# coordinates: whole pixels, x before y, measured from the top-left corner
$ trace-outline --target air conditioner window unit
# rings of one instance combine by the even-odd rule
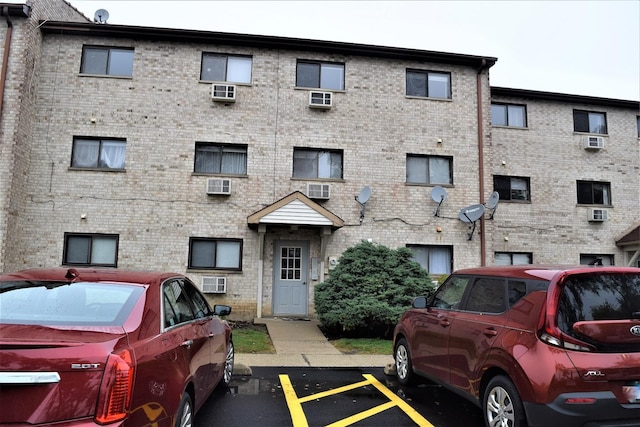
[[[592,150],[598,150],[604,148],[604,138],[602,137],[590,136],[585,136],[583,141],[583,145],[585,149]]]
[[[312,199],[322,199],[326,200],[330,198],[330,184],[316,184],[308,183],[307,186],[307,196]]]
[[[231,179],[208,178],[206,185],[206,193],[210,195],[231,195]]]
[[[227,283],[226,277],[214,276],[206,276],[202,278],[202,287],[203,293],[216,293],[214,294],[226,293],[226,289]]]
[[[590,208],[588,212],[588,220],[592,222],[602,222],[608,220],[608,210],[599,208]]]
[[[330,109],[332,106],[332,92],[310,91],[309,94],[309,107],[311,108]]]
[[[235,102],[236,98],[236,85],[218,84],[213,83],[212,86],[212,97],[213,101],[224,102]]]

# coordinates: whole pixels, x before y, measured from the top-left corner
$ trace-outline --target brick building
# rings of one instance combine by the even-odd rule
[[[367,239],[390,247],[409,246],[432,276],[447,274],[454,269],[483,264],[533,262],[587,263],[597,259],[618,264],[637,263],[640,196],[640,149],[638,143],[638,102],[489,87],[489,72],[496,58],[336,42],[92,23],[63,0],[39,0],[23,5],[2,6],[3,73],[2,140],[0,203],[0,271],[33,267],[100,265],[120,268],[165,269],[186,273],[207,291],[211,301],[232,304],[237,317],[284,315],[313,316],[313,286],[323,281],[346,248]]]

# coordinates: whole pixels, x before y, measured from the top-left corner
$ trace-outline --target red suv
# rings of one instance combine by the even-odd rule
[[[404,313],[394,331],[394,356],[398,381],[406,386],[420,376],[434,381],[480,405],[487,426],[533,427],[538,426],[640,426],[640,268],[612,267],[526,265],[522,266],[484,267],[456,271],[441,285],[430,299],[419,297],[414,300],[413,308]]]

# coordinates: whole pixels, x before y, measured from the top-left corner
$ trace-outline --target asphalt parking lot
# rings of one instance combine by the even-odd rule
[[[400,387],[394,377],[386,375],[381,368],[287,368],[257,367],[252,369],[252,375],[236,375],[228,388],[219,387],[196,416],[195,427],[218,425],[246,427],[251,426],[281,427],[328,426],[336,427],[353,425],[389,427],[420,426],[454,427],[483,427],[482,418],[479,408],[436,385],[428,382],[415,387]]]

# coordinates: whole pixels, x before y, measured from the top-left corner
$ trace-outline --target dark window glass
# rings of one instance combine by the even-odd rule
[[[227,145],[196,142],[194,172],[199,173],[227,174],[240,175],[246,175],[247,171],[247,146],[237,145]]]
[[[502,279],[482,278],[478,278],[474,283],[469,295],[465,310],[490,313],[501,313],[506,310],[505,297],[505,291],[506,281]]]
[[[243,56],[235,56],[207,53],[203,53],[202,57],[201,72],[200,80],[240,83],[251,83],[252,67],[252,58]]]
[[[450,276],[438,289],[432,300],[431,305],[439,308],[450,309],[458,309],[459,307],[466,289],[470,282],[470,277],[460,276]]]
[[[574,132],[582,132],[598,134],[607,134],[607,126],[605,113],[574,110]]]
[[[527,127],[526,112],[526,106],[522,105],[492,104],[491,108],[492,114],[492,125],[497,126],[523,127]]]
[[[133,68],[134,50],[129,48],[101,47],[89,47],[85,46],[83,49],[83,54],[81,66],[81,73],[88,74],[122,76],[132,76]]]
[[[410,96],[449,99],[451,98],[451,77],[449,73],[434,72],[415,70],[406,70],[406,95]]]
[[[189,268],[194,269],[212,269],[241,270],[242,250],[242,241],[234,239],[196,238],[190,238],[189,263]]]
[[[578,204],[590,204],[611,206],[611,196],[610,183],[605,182],[577,181],[577,192]]]
[[[118,239],[118,235],[96,234],[87,234],[65,233],[64,241],[63,264],[68,265],[79,265],[106,266],[115,267],[117,263]]]
[[[180,280],[171,280],[163,284],[163,291],[165,308],[164,311],[165,317],[164,326],[171,326],[190,321],[195,319],[194,308]],[[168,310],[167,304],[172,309]]]
[[[108,139],[86,138],[81,138],[75,137],[73,143],[71,166],[75,168],[124,169],[126,157],[126,141],[122,139]]]
[[[293,169],[293,178],[314,178],[341,179],[343,171],[343,157],[341,151],[333,150],[322,150],[312,149],[294,148]]]
[[[495,265],[519,265],[532,264],[532,253],[503,252],[495,252],[494,256],[495,260]]]
[[[525,177],[496,176],[494,178],[494,190],[498,192],[500,200],[519,201],[530,201],[530,185],[529,178]]]
[[[344,90],[344,64],[307,61],[298,61],[296,73],[296,87],[303,87],[336,90]]]

